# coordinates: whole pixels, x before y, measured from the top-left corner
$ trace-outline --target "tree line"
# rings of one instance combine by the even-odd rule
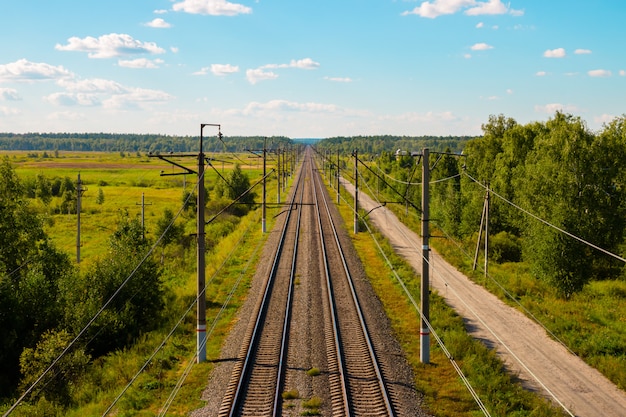
[[[87,151],[110,152],[154,152],[197,152],[199,145],[199,136],[178,136],[147,134],[78,133],[26,133],[22,134],[10,133],[0,133],[0,150],[41,151]],[[262,149],[265,142],[269,148],[274,147],[282,148],[291,144],[291,139],[281,136],[271,137],[253,136],[249,137],[239,136],[231,136],[220,138],[213,134],[207,134],[203,139],[203,147],[205,151],[222,152],[244,152],[248,150]]]
[[[499,262],[527,262],[536,277],[550,283],[562,297],[567,298],[579,291],[590,281],[621,277],[624,273],[624,262],[618,258],[625,255],[626,205],[626,117],[618,117],[596,132],[590,130],[581,118],[559,112],[547,121],[521,124],[503,115],[493,116],[482,126],[483,136],[450,144],[444,141],[422,142],[432,151],[447,151],[452,154],[431,156],[431,163],[438,161],[431,173],[431,218],[433,223],[452,236],[469,242],[476,241],[487,188],[490,192],[489,224],[491,240],[490,259]],[[374,155],[362,155],[370,168],[359,171],[373,188],[378,188],[387,200],[402,202],[419,209],[421,199],[421,167],[416,156],[395,153],[394,149],[421,150],[416,142],[400,147],[397,141],[389,145],[373,141],[365,148],[362,140],[352,143],[339,141],[341,150],[366,149]],[[336,151],[337,143],[323,141],[317,147]],[[461,145],[463,156],[456,155]]]

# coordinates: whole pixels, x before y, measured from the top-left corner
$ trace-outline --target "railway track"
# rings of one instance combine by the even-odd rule
[[[325,364],[322,379],[325,386],[319,389],[324,404],[321,408],[324,415],[341,416],[395,416],[393,395],[388,393],[383,370],[379,365],[373,343],[369,335],[365,319],[331,212],[324,187],[312,157],[312,151],[308,148],[293,188],[270,269],[246,335],[242,341],[241,354],[234,368],[218,415],[222,417],[241,416],[279,416],[293,413],[292,409],[284,409],[282,393],[290,387],[302,372],[290,358],[302,346],[311,351],[311,357],[323,357]],[[291,322],[306,323],[306,318],[292,317],[294,290],[300,291],[298,273],[304,263],[314,264],[320,271],[318,280],[308,286],[308,290],[320,292],[314,297],[324,319],[319,325],[324,334],[311,346],[311,340],[302,341],[299,326]],[[307,248],[316,248],[320,252],[298,251],[301,240]],[[299,311],[299,315],[306,315],[307,311]]]

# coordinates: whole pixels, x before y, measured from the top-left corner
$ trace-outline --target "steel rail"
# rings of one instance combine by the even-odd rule
[[[258,346],[260,333],[263,326],[263,320],[266,315],[271,294],[285,242],[287,229],[291,220],[291,215],[294,210],[289,210],[282,228],[277,249],[275,253],[270,272],[265,287],[263,296],[249,343],[246,352],[242,368],[239,375],[237,383],[237,387],[233,395],[227,414],[219,414],[231,417],[236,416],[242,404],[244,393],[244,386],[249,376],[254,365],[252,359]],[[299,205],[294,203],[299,187],[303,195],[303,186],[302,175],[300,171],[296,184],[296,192],[293,193],[289,206],[291,207],[297,206],[300,213],[301,210]],[[277,383],[274,398],[275,403],[278,397],[281,384]],[[276,414],[276,403],[272,408]],[[290,283],[290,293],[294,282]],[[280,382],[280,375],[276,381]],[[290,304],[292,298],[288,297]],[[291,309],[289,303],[287,310]],[[288,328],[285,322],[284,328]],[[286,341],[284,334],[283,341]],[[279,371],[282,372],[282,366]]]
[[[340,242],[338,233],[333,220],[325,193],[323,191],[323,185],[318,174],[316,181],[321,190],[321,197],[332,231],[332,235],[340,256],[345,274],[345,277],[349,286],[353,301],[358,317],[361,331],[366,342],[370,360],[375,372],[379,388],[384,402],[387,415],[393,417],[395,414],[388,391],[385,385],[384,379],[377,359],[372,341],[367,328],[360,303],[358,299],[351,274],[349,270],[344,252]],[[321,215],[318,214],[318,220],[320,227],[320,237],[324,254],[325,265],[327,276],[327,284],[329,287],[329,297],[332,297],[332,285],[329,275],[326,254],[325,243],[323,237],[323,232],[321,228]],[[351,415],[350,407],[346,405],[346,415]],[[336,319],[336,312],[331,312],[334,322]],[[331,306],[335,307],[334,297],[330,301]],[[338,325],[333,323],[334,330],[337,330]],[[317,205],[317,192],[315,191],[316,196],[315,200]],[[344,397],[348,397],[348,393],[344,393]],[[336,342],[340,336],[335,336]],[[345,377],[342,378],[345,385]],[[314,184],[314,191],[316,187]]]

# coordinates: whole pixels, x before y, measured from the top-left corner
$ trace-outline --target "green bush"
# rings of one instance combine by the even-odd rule
[[[506,231],[502,231],[491,237],[490,238],[490,258],[496,262],[500,263],[509,262],[517,262],[521,261],[521,243],[518,237]]]

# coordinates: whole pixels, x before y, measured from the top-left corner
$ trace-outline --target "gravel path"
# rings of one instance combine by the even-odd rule
[[[582,417],[626,417],[626,395],[598,371],[585,363],[549,337],[543,328],[516,309],[508,306],[482,287],[477,285],[442,259],[436,251],[431,250],[431,285],[459,315],[464,318],[469,333],[495,350],[510,371],[520,378],[525,387],[540,393],[565,409],[571,415]],[[421,271],[421,238],[398,220],[394,214],[384,206],[371,212],[368,216],[374,224],[389,240],[396,251],[417,271]],[[367,211],[381,205],[363,193],[359,193],[360,207]],[[343,184],[353,196],[354,186],[342,179]]]

